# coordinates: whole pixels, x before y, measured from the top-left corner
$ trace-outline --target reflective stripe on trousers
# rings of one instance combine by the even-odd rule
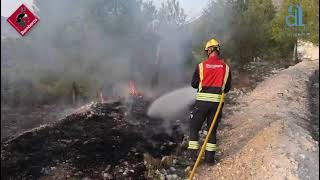
[[[199,142],[197,141],[189,141],[188,149],[195,149],[195,150],[199,149]]]
[[[208,143],[206,145],[206,151],[217,151],[217,145],[216,144]]]
[[[199,145],[198,141],[189,141],[189,144],[188,149],[192,149],[196,150],[199,149]],[[217,151],[217,145],[212,143],[207,143],[206,146],[206,151]]]

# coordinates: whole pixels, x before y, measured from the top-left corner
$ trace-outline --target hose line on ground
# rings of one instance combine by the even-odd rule
[[[212,122],[208,131],[207,135],[203,144],[200,151],[196,161],[194,165],[190,175],[188,179],[188,180],[192,180],[195,174],[195,172],[200,162],[202,157],[205,150],[206,145],[212,132],[213,128],[219,113],[222,105],[222,103],[224,100],[224,93],[222,93],[220,101],[216,112]]]

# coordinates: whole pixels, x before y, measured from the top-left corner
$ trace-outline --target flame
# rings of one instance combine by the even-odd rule
[[[131,80],[129,83],[129,88],[131,97],[132,96],[137,96],[135,97],[139,96],[142,96],[142,94],[138,92],[137,88],[136,87],[134,81]]]

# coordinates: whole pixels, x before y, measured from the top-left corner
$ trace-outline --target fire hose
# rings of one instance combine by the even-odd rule
[[[195,174],[195,172],[200,162],[205,150],[206,145],[212,132],[213,128],[219,113],[222,105],[222,103],[224,100],[224,93],[222,93],[220,101],[216,112],[212,122],[208,131],[207,135],[203,144],[200,151],[195,163],[188,179],[188,180],[192,180]]]

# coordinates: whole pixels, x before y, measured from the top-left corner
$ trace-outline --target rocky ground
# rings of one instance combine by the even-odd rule
[[[245,180],[252,179],[286,179],[290,180],[299,179],[319,179],[319,173],[319,67],[318,48],[311,50],[311,55],[306,55],[303,61],[270,77],[258,85],[251,93],[242,95],[236,100],[238,105],[230,107],[226,104],[225,112],[232,111],[233,113],[225,116],[219,134],[219,143],[220,149],[218,155],[218,161],[215,166],[202,165],[199,169],[195,179],[241,179]]]

